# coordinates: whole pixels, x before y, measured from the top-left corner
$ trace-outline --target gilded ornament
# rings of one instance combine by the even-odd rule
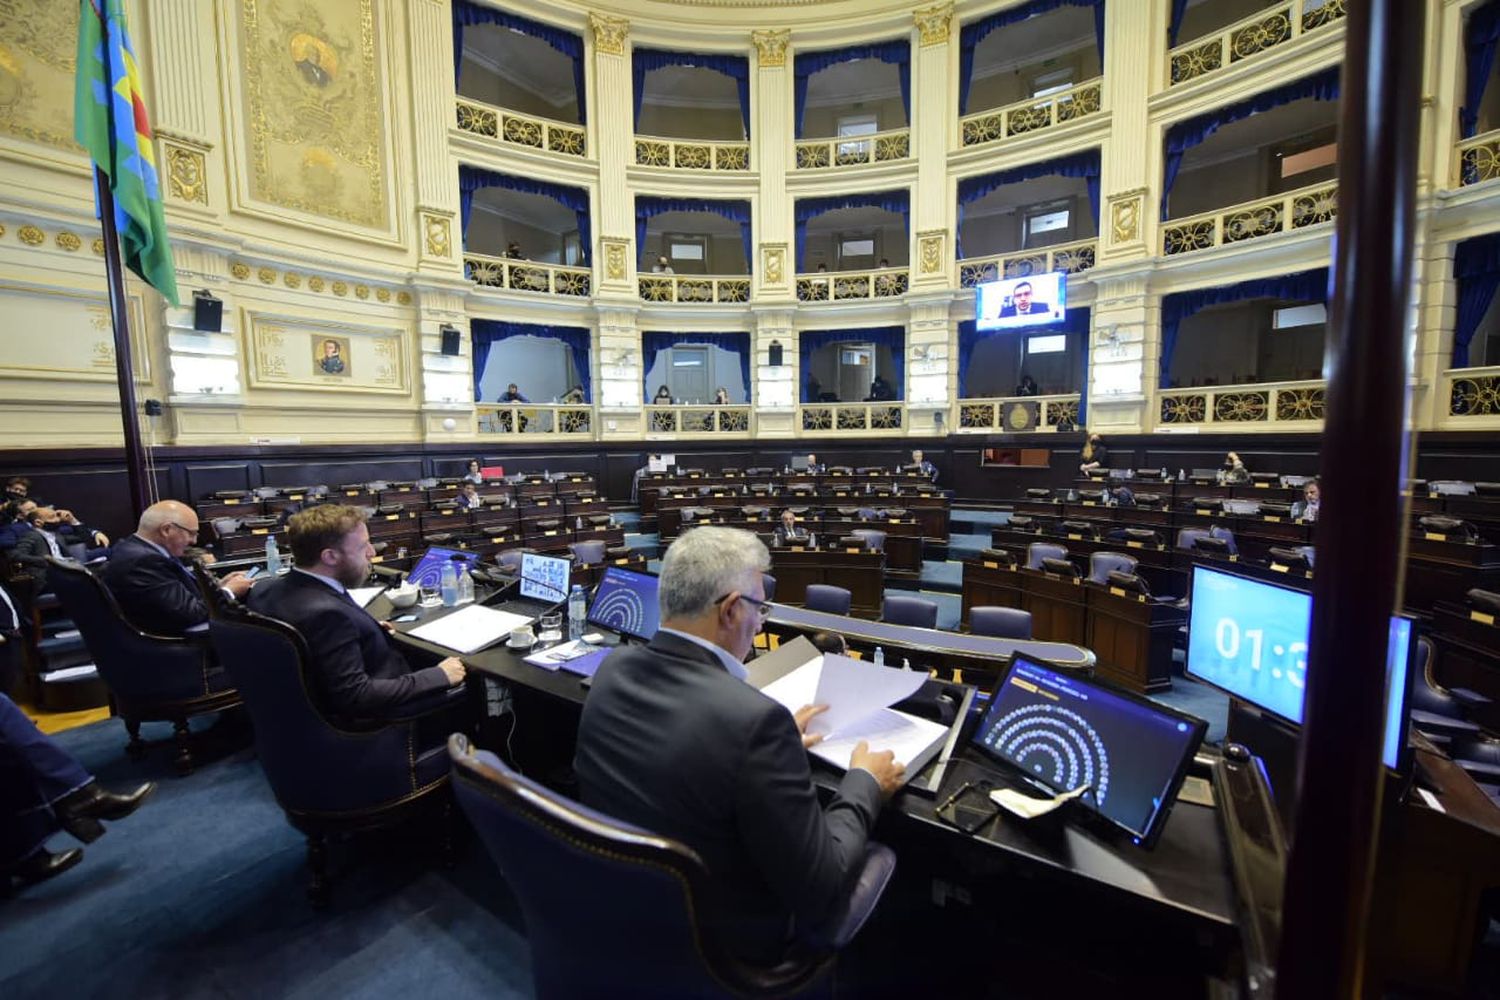
[[[629,30],[629,21],[592,12],[589,15],[589,24],[592,31],[596,49],[599,53],[618,56],[624,54],[626,41]]]
[[[72,152],[82,152],[73,135],[73,98],[80,5],[50,0],[3,0],[0,4],[0,133]]]
[[[409,292],[402,291],[397,293],[397,302],[401,305],[409,305],[412,301],[412,297]]]
[[[308,281],[308,287],[311,292],[319,293],[323,291],[325,287],[325,281],[322,277],[316,276],[311,276]]]
[[[451,248],[450,221],[445,217],[423,214],[426,253],[431,257],[447,258],[451,256]]]
[[[103,237],[97,237],[92,240],[91,249],[97,255],[104,255],[106,247]],[[3,232],[3,227],[0,227],[0,232]]]
[[[1116,201],[1111,208],[1112,227],[1111,231],[1112,241],[1117,244],[1130,242],[1138,239],[1139,229],[1139,214],[1140,202],[1138,198],[1133,197],[1125,200]]]
[[[245,280],[249,278],[251,273],[251,269],[247,264],[240,262],[231,263],[230,272],[233,277],[238,280]]]
[[[64,250],[70,252],[75,252],[81,248],[82,242],[79,236],[70,232],[59,232],[55,239],[57,245]]]
[[[761,30],[752,32],[752,38],[757,49],[758,63],[761,68],[784,67],[786,60],[786,52],[790,38],[790,29]]]
[[[283,281],[287,288],[296,289],[300,287],[302,280],[300,275],[290,272],[286,272],[283,276]]]
[[[944,43],[949,40],[951,20],[955,5],[950,2],[917,9],[913,14],[914,21],[920,32],[920,45],[927,46]]]
[[[364,300],[368,298],[370,293],[370,290],[368,286],[363,284],[356,284],[354,287],[354,292],[357,298]]]
[[[273,268],[267,267],[261,267],[257,272],[258,279],[261,283],[269,285],[273,283],[276,276],[276,272]]]
[[[605,240],[605,253],[606,275],[609,280],[624,280],[626,276],[626,245],[623,241]]]
[[[345,296],[348,291],[348,286],[345,281],[337,280],[332,283],[331,289],[334,294],[338,296]]]
[[[45,233],[38,227],[31,225],[23,225],[18,232],[18,236],[21,242],[29,246],[39,246],[45,241]]]
[[[945,234],[939,233],[931,235],[921,236],[919,240],[919,266],[921,274],[936,274],[941,272],[944,241]]]
[[[200,152],[175,146],[167,146],[169,193],[176,199],[189,202],[208,203],[206,184],[204,155]]]
[[[387,289],[382,287],[377,289],[375,293],[377,300],[382,303],[386,303],[390,301],[391,297],[391,292]]]
[[[778,285],[785,280],[785,248],[780,246],[774,247],[763,247],[762,252],[763,266],[762,270],[767,284]]]
[[[6,227],[2,224],[0,224],[0,237],[3,237],[6,231]]]

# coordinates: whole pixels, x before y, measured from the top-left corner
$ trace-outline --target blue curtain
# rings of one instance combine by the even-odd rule
[[[798,333],[801,383],[800,397],[803,403],[813,402],[808,391],[808,377],[812,355],[819,349],[832,344],[847,343],[869,343],[889,349],[893,361],[892,384],[898,400],[904,400],[904,358],[905,328],[900,326],[887,327],[808,331],[802,331]]]
[[[671,198],[637,195],[635,201],[636,225],[636,244],[638,256],[644,253],[648,221],[655,216],[670,212],[705,212],[719,215],[739,224],[748,274],[752,272],[753,250],[751,227],[751,209],[749,200],[714,200]]]
[[[638,132],[646,74],[651,71],[672,66],[687,66],[708,69],[724,74],[735,80],[746,138],[750,137],[749,65],[747,57],[717,54],[678,52],[637,47],[632,50],[633,95],[634,123]]]
[[[959,182],[957,188],[959,237],[955,247],[958,258],[963,259],[961,233],[965,206],[986,196],[998,188],[1043,176],[1081,177],[1085,179],[1092,212],[1097,231],[1100,214],[1100,153],[1098,148],[1051,160],[1031,163],[1011,169],[964,179]]]
[[[863,59],[877,59],[883,62],[897,64],[900,92],[904,110],[909,124],[911,115],[910,98],[910,43],[906,39],[892,42],[856,46],[840,49],[797,54],[794,59],[794,91],[795,137],[802,137],[809,81],[813,74],[837,64]]]
[[[1222,126],[1300,99],[1335,100],[1339,97],[1339,81],[1340,67],[1335,66],[1321,72],[1257,94],[1236,103],[1217,108],[1173,125],[1167,130],[1165,140],[1165,163],[1161,209],[1162,220],[1167,218],[1168,197],[1186,151],[1203,142]]]
[[[1175,47],[1178,43],[1179,35],[1188,4],[1188,0],[1172,0],[1169,27],[1168,48]]]
[[[746,402],[751,399],[752,386],[750,371],[750,334],[745,332],[704,333],[643,332],[643,379],[648,376],[660,351],[679,345],[708,345],[738,354]],[[645,399],[650,400],[654,394],[655,388],[644,382]]]
[[[1328,268],[1321,268],[1282,276],[1252,280],[1230,285],[1191,290],[1163,296],[1161,309],[1162,329],[1162,344],[1160,360],[1160,387],[1166,388],[1172,358],[1182,320],[1210,305],[1259,298],[1270,298],[1307,302],[1326,302],[1330,296]]]
[[[1460,242],[1455,249],[1454,275],[1458,283],[1458,297],[1451,367],[1456,368],[1469,367],[1469,349],[1473,338],[1490,307],[1500,283],[1500,233],[1492,233]]]
[[[1461,136],[1470,139],[1476,134],[1479,110],[1492,73],[1497,41],[1500,41],[1500,0],[1490,0],[1469,13],[1465,27],[1465,65],[1466,77],[1463,106],[1460,110]]]
[[[486,6],[463,0],[453,0],[452,11],[456,87],[461,77],[464,27],[473,25],[492,24],[540,39],[571,60],[576,93],[578,121],[586,124],[584,49],[582,38],[570,32]]]
[[[973,320],[962,320],[958,325],[958,382],[960,398],[968,397],[969,393],[967,381],[974,350],[983,341],[1002,334],[1011,337],[1056,334],[1082,334],[1078,341],[1081,345],[1080,362],[1082,368],[1079,383],[1082,396],[1087,395],[1088,350],[1091,327],[1091,310],[1087,307],[1070,307],[1064,320],[1057,323],[1021,329],[979,332]],[[1079,425],[1083,424],[1083,401],[1081,397]]]
[[[528,336],[558,340],[569,346],[577,379],[583,390],[586,401],[592,401],[590,368],[591,332],[582,328],[478,319],[473,319],[471,325],[473,374],[476,403],[481,401],[481,381],[491,348],[499,342],[513,337]]]
[[[1032,0],[1032,2],[1010,7],[963,26],[960,34],[959,115],[966,114],[977,46],[984,38],[997,29],[1046,13],[1063,6],[1093,7],[1098,53],[1102,64],[1105,46],[1104,13],[1104,0]]]
[[[802,271],[804,267],[807,222],[817,216],[833,210],[857,207],[878,207],[891,212],[899,212],[902,216],[903,226],[909,233],[909,220],[910,198],[908,189],[891,191],[806,198],[799,198],[794,203],[795,261],[798,272]]]
[[[466,165],[460,165],[459,178],[462,234],[466,234],[471,214],[474,195],[479,190],[490,187],[499,187],[524,193],[543,195],[552,198],[575,213],[580,239],[581,252],[585,265],[590,260],[592,241],[589,208],[589,196],[586,190],[539,180],[508,175]]]

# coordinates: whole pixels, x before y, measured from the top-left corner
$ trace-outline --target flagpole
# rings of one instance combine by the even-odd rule
[[[139,426],[134,385],[133,360],[128,318],[129,314],[116,221],[114,199],[107,176],[95,165],[94,174],[97,202],[103,233],[108,293],[113,332],[117,377],[124,442],[124,456],[133,520],[138,518],[148,505],[146,462]]]

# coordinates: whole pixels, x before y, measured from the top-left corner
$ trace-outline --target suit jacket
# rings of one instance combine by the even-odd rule
[[[47,584],[47,565],[45,560],[53,554],[46,537],[41,530],[28,526],[27,530],[20,534],[11,554],[12,559],[22,572],[33,580],[39,592],[45,591]],[[59,533],[55,536],[60,549],[66,558],[66,550],[62,548],[66,543],[64,538]]]
[[[1003,307],[998,315],[1002,318],[1009,318],[1021,316],[1047,316],[1050,312],[1050,306],[1046,303],[1033,300],[1026,313],[1020,313],[1014,304]]]
[[[871,773],[849,770],[831,804],[822,809],[812,783],[809,763],[793,718],[785,708],[727,672],[712,652],[674,635],[659,631],[647,646],[621,647],[600,666],[582,713],[574,766],[585,803],[614,817],[688,844],[703,858],[712,877],[713,895],[705,902],[704,925],[726,948],[750,961],[773,962],[783,953],[794,918],[798,928],[818,929],[844,899],[863,862],[866,838],[880,810],[880,788]]]
[[[796,544],[807,544],[810,539],[810,533],[805,527],[798,525],[789,532],[782,525],[778,525],[773,534],[773,544],[778,547]]]
[[[160,551],[133,533],[115,544],[101,574],[102,581],[114,596],[125,618],[139,629],[158,635],[182,637],[189,628],[207,623],[208,611],[187,566]]]
[[[410,711],[413,702],[449,686],[445,673],[438,665],[414,671],[377,622],[351,598],[310,575],[295,570],[275,580],[257,584],[250,592],[248,603],[253,610],[288,623],[302,634],[311,654],[308,668],[315,702],[330,720],[338,724],[389,720]]]

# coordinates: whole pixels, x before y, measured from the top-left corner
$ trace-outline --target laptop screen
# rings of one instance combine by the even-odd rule
[[[982,751],[1012,766],[1029,781],[1057,793],[1088,786],[1078,800],[1149,847],[1154,842],[1206,730],[1206,722],[1137,697],[1049,667],[1018,654],[996,688],[973,740]]]
[[[441,571],[443,566],[456,558],[460,559],[471,571],[479,559],[479,553],[474,551],[458,550],[439,547],[430,547],[407,574],[407,581],[420,587],[437,587],[441,585]]]
[[[571,571],[570,561],[564,558],[545,556],[533,553],[522,553],[520,596],[552,603],[561,602],[567,598]]]
[[[658,580],[655,576],[615,566],[606,569],[601,579],[588,612],[588,621],[632,637],[648,640],[656,633],[659,623]]]

